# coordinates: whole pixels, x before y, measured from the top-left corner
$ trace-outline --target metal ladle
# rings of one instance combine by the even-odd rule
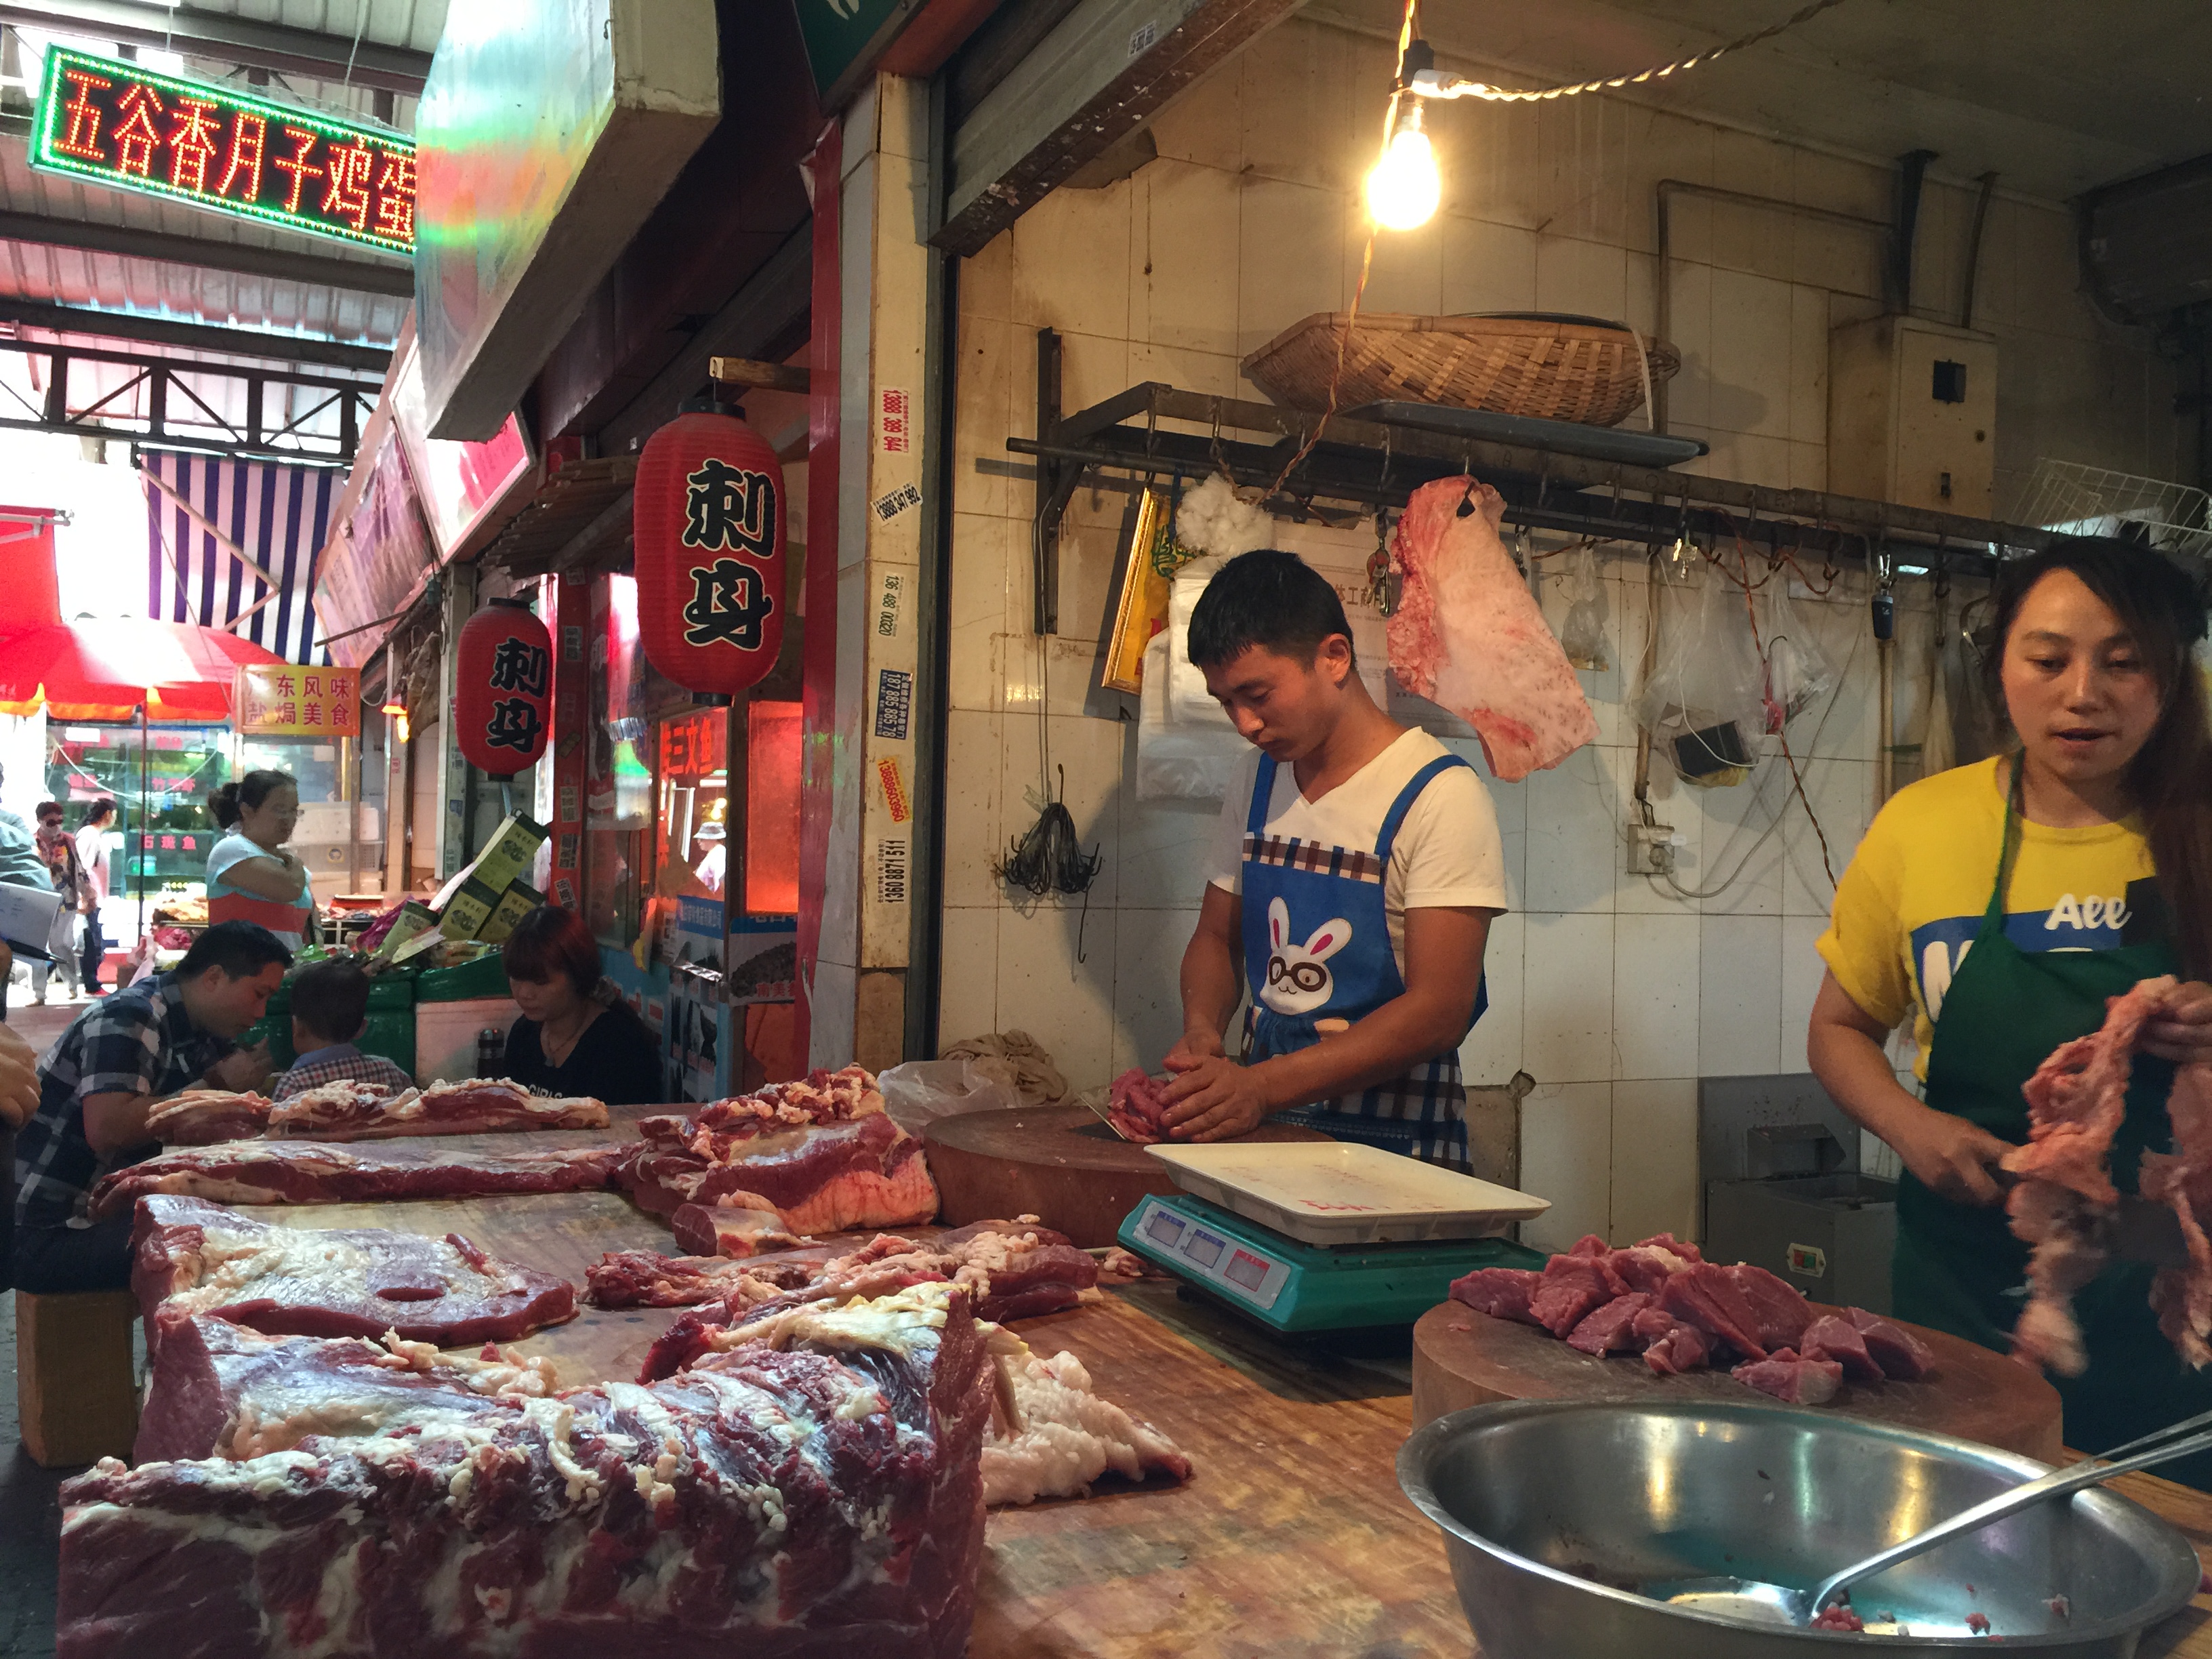
[[[1697,1611],[1804,1627],[1850,1584],[2048,1498],[2064,1496],[2134,1472],[2212,1448],[2212,1411],[2179,1422],[2086,1462],[2033,1480],[1972,1506],[1923,1531],[1833,1573],[1808,1591],[1757,1580],[1717,1576],[1648,1585],[1644,1595]]]

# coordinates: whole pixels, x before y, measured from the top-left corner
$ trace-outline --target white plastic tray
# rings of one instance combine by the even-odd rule
[[[1466,1238],[1540,1215],[1551,1206],[1544,1200],[1370,1146],[1349,1143],[1262,1143],[1231,1146],[1152,1145],[1146,1150],[1165,1164],[1178,1188],[1302,1242],[1327,1246]]]

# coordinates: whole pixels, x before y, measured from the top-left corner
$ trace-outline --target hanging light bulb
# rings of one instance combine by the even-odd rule
[[[1441,180],[1432,147],[1423,128],[1422,106],[1418,97],[1405,96],[1396,126],[1379,161],[1365,179],[1370,214],[1378,226],[1395,230],[1411,230],[1425,223],[1435,214],[1440,200]]]

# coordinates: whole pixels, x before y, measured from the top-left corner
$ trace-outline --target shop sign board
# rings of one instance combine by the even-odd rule
[[[497,433],[612,265],[721,116],[721,59],[714,0],[504,0],[452,7],[416,113],[421,234],[416,265],[428,431],[438,439],[488,441]]]
[[[258,664],[239,666],[234,676],[234,730],[245,736],[311,736],[329,738],[359,737],[360,704],[357,678],[350,669],[306,667],[289,664]]]
[[[915,0],[797,0],[800,27],[817,93],[826,107],[836,107],[843,101],[842,96],[882,52],[918,6]]]
[[[179,201],[201,209],[411,256],[416,246],[416,143],[403,133],[337,120],[318,112],[243,94],[235,89],[150,70],[134,64],[49,46],[28,147],[33,169]]]

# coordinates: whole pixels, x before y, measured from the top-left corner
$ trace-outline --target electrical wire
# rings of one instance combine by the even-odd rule
[[[1085,961],[1083,933],[1087,922],[1088,892],[1103,867],[1103,854],[1095,848],[1088,854],[1083,851],[1076,825],[1064,804],[1064,768],[1059,770],[1060,798],[1049,799],[1030,830],[1012,842],[1006,857],[998,863],[995,872],[1006,884],[1024,890],[1040,899],[1054,893],[1084,896],[1084,908],[1079,925],[1077,961]]]
[[[1607,90],[1618,90],[1664,78],[1777,36],[1841,3],[1843,0],[1814,0],[1780,21],[1700,52],[1635,73],[1593,80],[1545,89],[1514,89],[1463,81],[1446,83],[1446,88],[1431,95],[1450,97],[1468,96],[1488,101],[1510,102],[1547,101]]]

